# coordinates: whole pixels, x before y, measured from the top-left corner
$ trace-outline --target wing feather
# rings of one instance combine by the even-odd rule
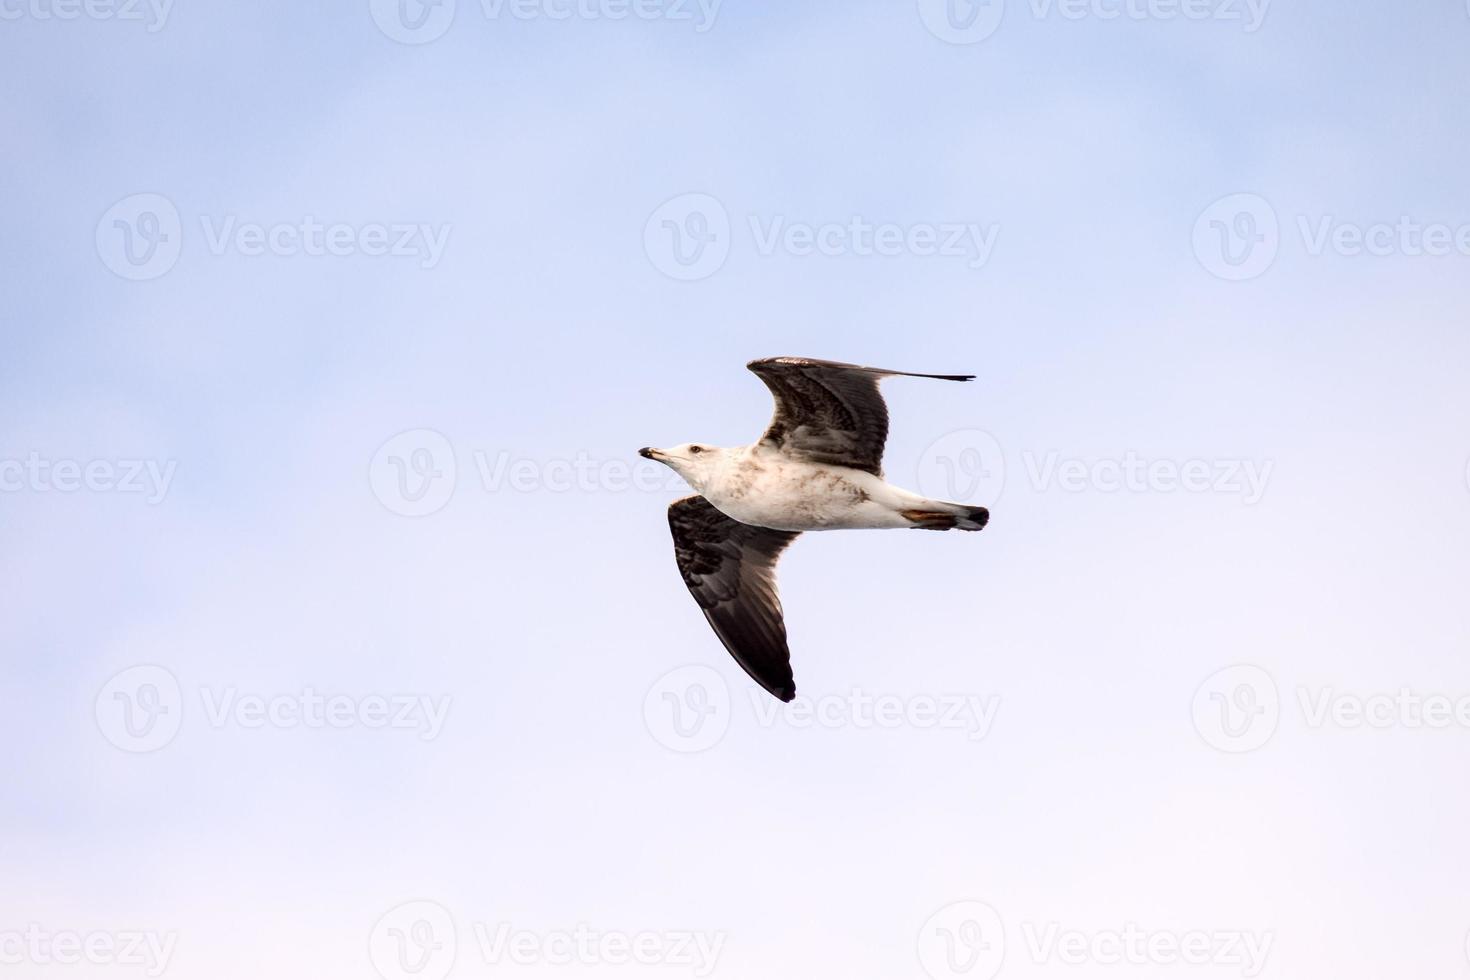
[[[668,511],[678,565],[686,585],[718,637],[742,668],[767,691],[786,703],[795,697],[795,687],[781,606],[776,590],[774,569],[781,553],[799,534],[742,524],[724,515],[700,495],[677,500]]]
[[[973,380],[973,376],[917,374],[807,358],[781,357],[753,361],[747,366],[770,388],[776,403],[774,416],[761,441],[791,455],[815,462],[846,466],[881,476],[883,452],[889,429],[889,415],[878,386],[885,377],[902,376],[958,381]]]

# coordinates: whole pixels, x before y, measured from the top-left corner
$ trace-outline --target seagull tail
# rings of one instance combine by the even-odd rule
[[[991,515],[986,507],[963,505],[956,505],[964,510],[965,514],[960,517],[957,524],[958,530],[971,531],[979,531],[985,528],[989,521]]]
[[[989,511],[984,507],[962,504],[936,501],[924,507],[900,511],[901,515],[910,522],[913,529],[981,531],[989,522]]]

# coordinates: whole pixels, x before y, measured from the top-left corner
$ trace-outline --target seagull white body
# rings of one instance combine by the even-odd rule
[[[654,458],[674,468],[697,491],[724,515],[745,524],[792,532],[850,529],[914,529],[913,513],[953,513],[961,529],[980,530],[968,516],[974,508],[931,499],[890,484],[878,476],[849,467],[804,461],[763,443],[737,448],[707,448],[695,455],[691,445],[652,451]]]
[[[777,411],[759,443],[743,447],[719,448],[697,443],[639,452],[674,469],[698,492],[671,505],[668,516],[681,577],[716,634],[741,667],[768,692],[783,701],[793,700],[796,691],[782,609],[775,588],[775,566],[783,551],[803,532],[850,529],[908,529],[980,531],[990,519],[985,507],[930,499],[886,483],[880,465],[888,430],[888,413],[878,388],[882,379],[908,373],[815,359],[784,357],[754,361],[748,366],[772,390]],[[907,375],[949,381],[968,381],[971,375]]]

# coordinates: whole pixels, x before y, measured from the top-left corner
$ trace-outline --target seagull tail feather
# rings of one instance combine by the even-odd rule
[[[975,532],[983,529],[989,521],[989,510],[983,507],[947,502],[935,502],[924,507],[900,511],[901,515],[910,522],[912,528],[927,530],[959,530]]]

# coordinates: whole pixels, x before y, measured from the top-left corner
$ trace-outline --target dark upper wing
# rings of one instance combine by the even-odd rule
[[[767,384],[776,399],[776,413],[761,440],[789,454],[817,462],[847,466],[881,476],[881,460],[888,432],[888,413],[879,389],[879,381],[892,375],[960,381],[972,380],[973,376],[915,374],[807,358],[782,357],[753,361],[747,366]]]
[[[774,571],[779,555],[799,533],[777,531],[743,524],[727,517],[701,496],[692,496],[673,503],[668,511],[678,566],[688,588],[717,635],[742,668],[767,691],[786,703],[796,696],[780,602],[776,593]]]

